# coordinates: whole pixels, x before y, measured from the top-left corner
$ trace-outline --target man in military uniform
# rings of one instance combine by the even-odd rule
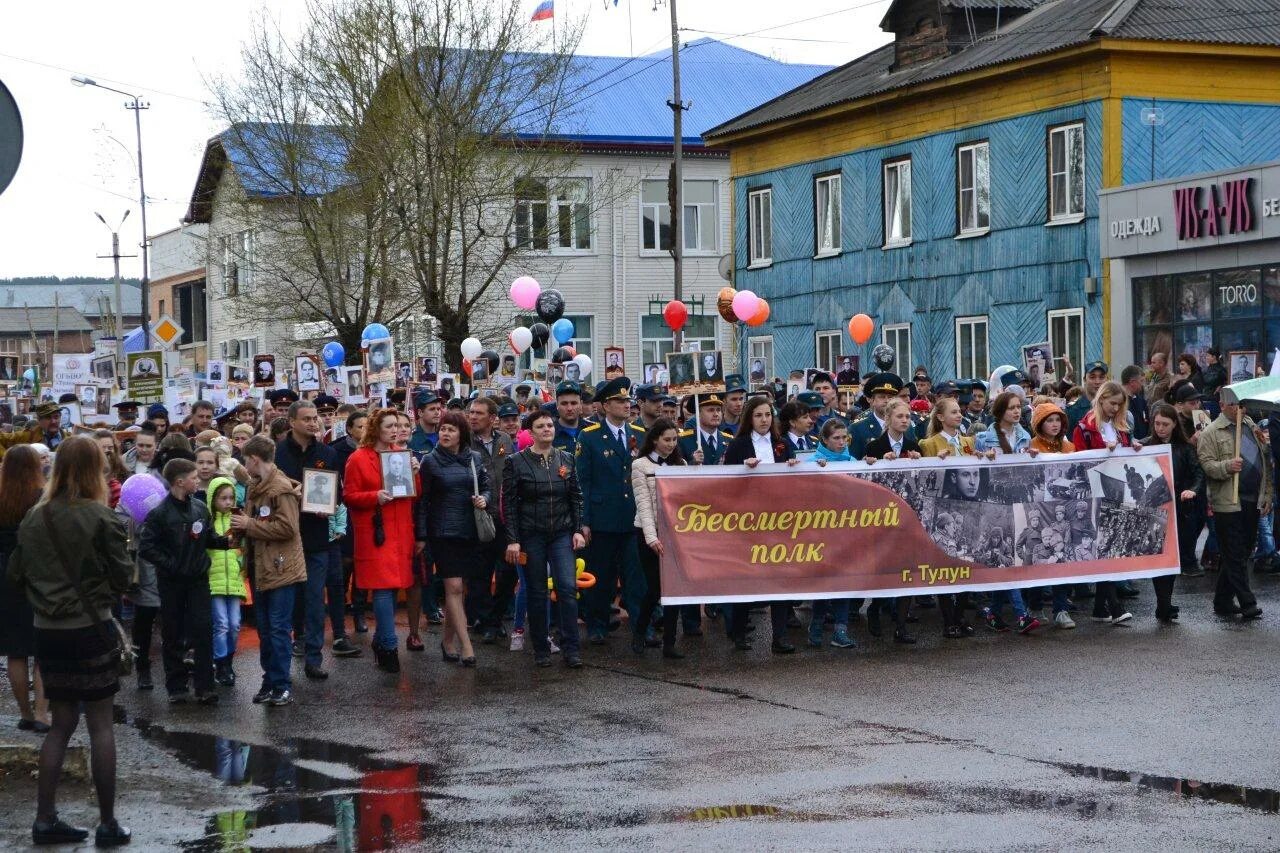
[[[736,430],[739,423],[742,409],[745,403],[747,387],[743,376],[739,374],[727,374],[726,379],[726,392],[724,400],[722,429],[732,434],[736,434]]]
[[[662,403],[663,387],[655,384],[643,384],[635,386],[635,399],[639,406],[639,416],[631,423],[642,431],[641,439],[656,420],[662,416]]]
[[[0,454],[4,450],[17,445],[42,443],[55,452],[62,440],[70,436],[70,431],[60,429],[61,409],[56,402],[44,402],[35,409],[35,425],[6,434],[0,434]]]
[[[589,642],[594,645],[603,644],[607,631],[619,625],[611,620],[611,606],[621,577],[623,589],[623,604],[634,623],[645,591],[645,583],[639,567],[635,526],[636,503],[632,493],[630,475],[635,431],[628,428],[630,379],[619,377],[605,383],[599,395],[603,416],[601,421],[585,427],[578,433],[575,452],[577,474],[583,501],[583,533],[587,537],[586,562],[589,571],[595,574],[598,583],[583,594],[584,614]]]
[[[679,410],[679,402],[674,396],[667,394],[661,398],[662,400],[661,404],[662,416],[674,422],[677,422]]]
[[[903,381],[897,376],[890,373],[880,373],[869,378],[864,384],[864,393],[868,399],[871,408],[852,424],[850,432],[850,453],[854,459],[864,459],[866,447],[883,433],[885,422],[885,412],[888,405],[903,389]]]
[[[555,436],[553,440],[553,446],[571,454],[575,453],[576,443],[584,425],[581,421],[582,403],[582,390],[578,381],[566,380],[559,383],[556,387],[554,410],[557,415]]]
[[[1081,419],[1091,410],[1096,393],[1107,379],[1109,372],[1109,367],[1106,362],[1098,360],[1090,362],[1085,366],[1085,380],[1084,387],[1085,393],[1076,399],[1066,410],[1069,422],[1067,436],[1071,434]]]
[[[679,434],[678,444],[682,455],[689,464],[719,465],[733,434],[721,427],[724,406],[718,395],[710,394],[699,397],[699,408],[697,424],[691,428],[682,429]]]
[[[140,404],[136,401],[126,400],[112,405],[117,410],[119,421],[114,425],[113,430],[119,431],[128,429],[137,425]]]

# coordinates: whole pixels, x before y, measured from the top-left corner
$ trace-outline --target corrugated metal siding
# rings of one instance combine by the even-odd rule
[[[1124,184],[1166,179],[1280,159],[1280,105],[1256,104],[1226,104],[1168,100],[1124,99],[1122,104]],[[1153,106],[1161,112],[1163,124],[1154,127],[1142,123],[1142,111]],[[1155,139],[1154,168],[1152,154],[1153,131]]]
[[[854,152],[838,158],[793,166],[735,181],[737,287],[752,289],[771,302],[772,321],[751,334],[774,334],[775,369],[780,372],[813,365],[815,331],[845,327],[851,314],[865,312],[882,324],[911,322],[914,363],[923,363],[937,378],[955,373],[954,317],[986,313],[990,318],[989,341],[991,365],[1019,360],[1019,346],[1047,337],[1046,311],[1084,306],[1086,358],[1102,356],[1102,304],[1086,305],[1082,282],[1086,275],[1098,276],[1096,191],[1101,185],[1101,102],[1090,102],[919,139],[904,144]],[[1046,127],[1082,118],[1086,125],[1086,219],[1083,224],[1046,227]],[[955,145],[985,138],[991,143],[993,231],[983,238],[955,240]],[[881,250],[881,162],[905,154],[913,156],[913,244],[903,249]],[[843,255],[813,261],[812,176],[834,168],[842,169]],[[746,270],[746,191],[766,183],[773,187],[773,266],[760,270]],[[860,351],[845,334],[842,350],[861,353],[867,365],[879,331]]]

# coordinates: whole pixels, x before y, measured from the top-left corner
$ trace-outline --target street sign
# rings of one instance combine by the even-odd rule
[[[0,193],[4,192],[16,173],[21,157],[23,146],[23,129],[21,117],[15,100],[6,87],[0,81]]]
[[[182,336],[185,330],[180,326],[168,315],[163,315],[151,324],[151,336],[159,343],[171,348]]]

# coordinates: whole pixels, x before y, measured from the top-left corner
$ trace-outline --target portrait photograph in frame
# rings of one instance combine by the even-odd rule
[[[331,515],[336,511],[338,499],[338,471],[307,468],[303,472],[301,511]]]
[[[383,487],[393,498],[416,497],[417,493],[416,477],[412,466],[412,452],[408,450],[392,450],[379,452]]]

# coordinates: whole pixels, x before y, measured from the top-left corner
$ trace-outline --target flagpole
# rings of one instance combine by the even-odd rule
[[[670,218],[673,226],[672,243],[674,264],[673,293],[675,301],[682,301],[683,227],[681,222],[683,211],[682,116],[685,108],[681,99],[679,35],[677,12],[677,0],[669,0],[671,22],[673,95],[669,105],[673,111],[673,178],[674,186],[672,194],[673,208]],[[682,347],[682,332],[676,329],[673,334],[673,349],[679,352]]]

